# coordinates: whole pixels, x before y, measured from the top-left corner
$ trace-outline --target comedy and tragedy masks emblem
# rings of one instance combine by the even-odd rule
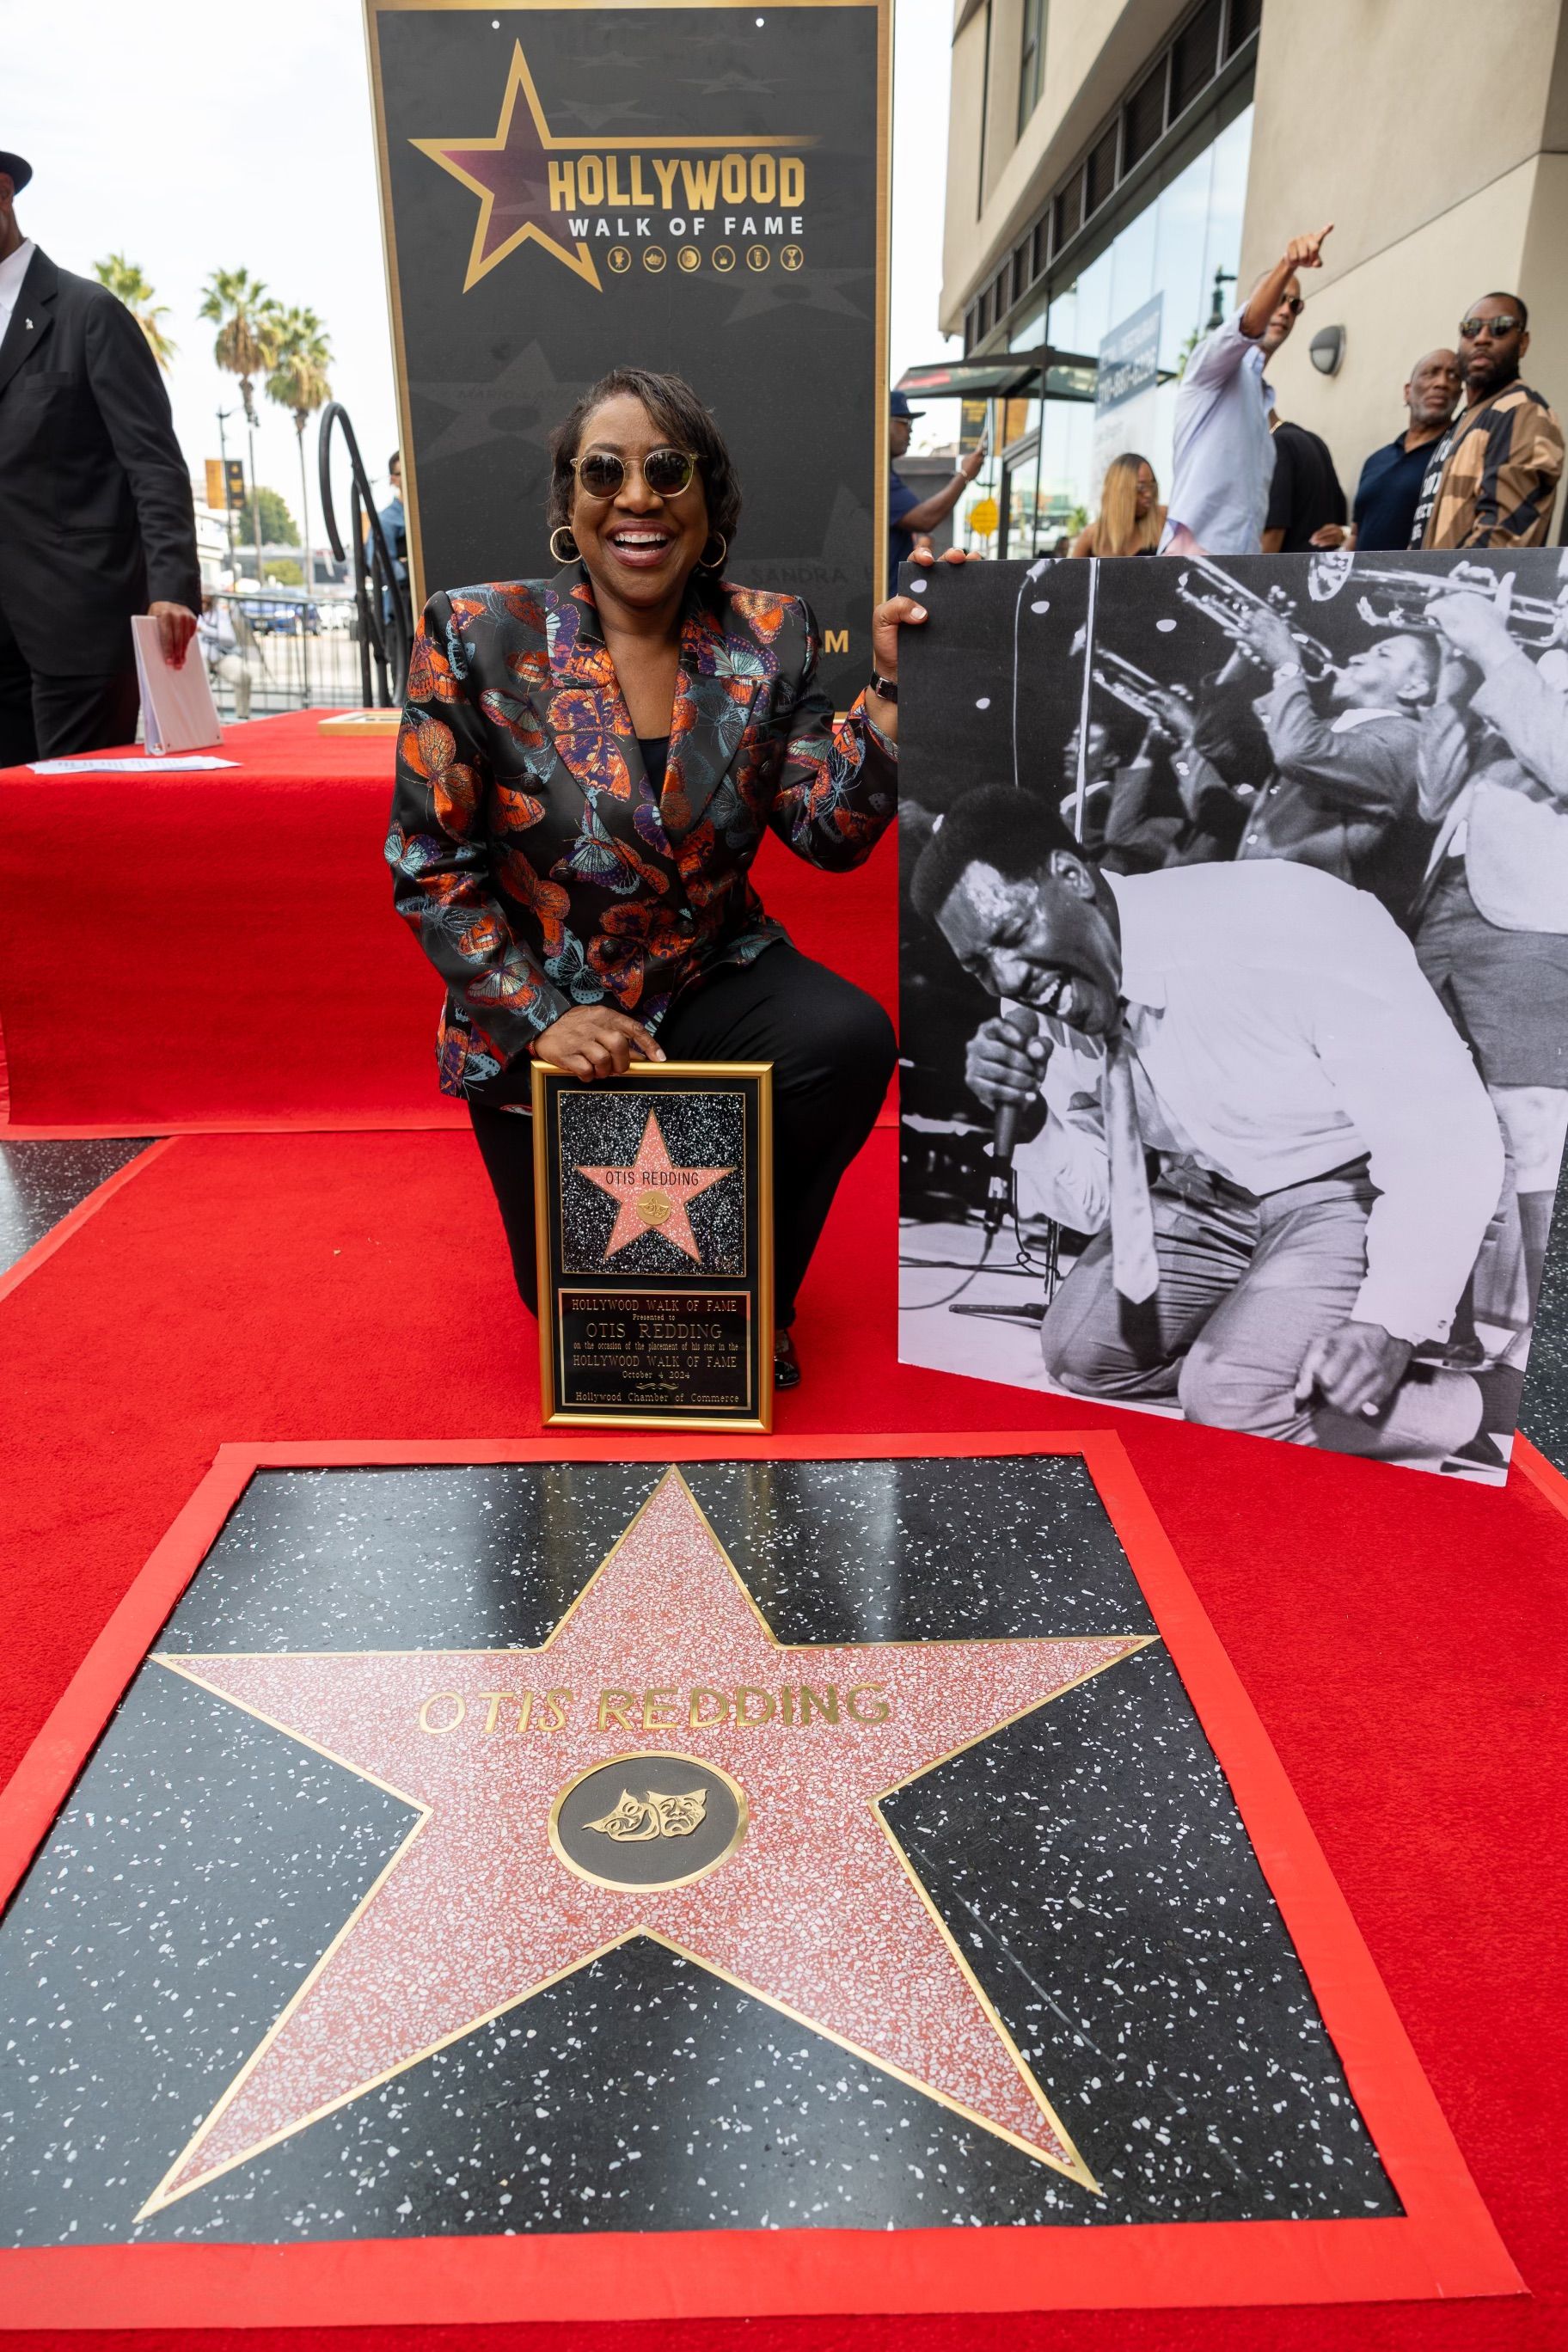
[[[706,1790],[700,1790],[680,1794],[662,1794],[651,1791],[641,1801],[624,1790],[612,1811],[598,1820],[584,1823],[584,1828],[620,1842],[640,1842],[663,1837],[689,1836],[703,1821],[706,1806]]]

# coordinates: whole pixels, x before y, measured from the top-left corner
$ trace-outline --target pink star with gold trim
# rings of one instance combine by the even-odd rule
[[[417,1817],[390,1862],[147,2201],[143,2218],[279,2143],[635,1937],[649,1937],[1094,2191],[1092,2177],[880,1811],[893,1790],[1146,1646],[1145,1635],[780,1646],[678,1470],[670,1468],[542,1648],[474,1652],[160,1655],[156,1662],[405,1800]],[[727,1819],[700,1845],[707,1813],[727,1807]],[[569,1832],[568,1808],[580,1792],[587,1813]]]
[[[604,1252],[605,1262],[649,1231],[657,1231],[664,1240],[700,1265],[702,1253],[691,1229],[687,1211],[693,1199],[735,1171],[733,1167],[679,1167],[671,1161],[656,1114],[649,1113],[635,1161],[628,1166],[577,1166],[574,1171],[610,1195],[618,1203],[618,1213]]]

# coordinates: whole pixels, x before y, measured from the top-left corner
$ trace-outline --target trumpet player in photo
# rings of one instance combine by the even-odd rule
[[[1376,635],[1339,660],[1273,604],[1215,566],[1206,566],[1201,607],[1229,634],[1237,650],[1208,695],[1197,747],[1204,751],[1214,732],[1235,729],[1225,709],[1238,691],[1248,698],[1266,740],[1268,767],[1247,799],[1235,854],[1242,860],[1284,858],[1311,865],[1353,886],[1373,888],[1396,914],[1404,911],[1419,882],[1427,835],[1419,811],[1420,717],[1435,698],[1442,654],[1432,633],[1415,627]]]
[[[1077,821],[1076,794],[1068,791],[1059,811],[1087,847],[1101,852],[1108,868],[1121,873],[1148,872],[1163,866],[1202,863],[1235,856],[1244,818],[1245,803],[1198,744],[1198,714],[1185,688],[1163,686],[1132,661],[1108,647],[1100,647],[1090,671],[1095,687],[1144,721],[1143,736],[1133,757],[1115,768],[1106,779],[1097,828]],[[1076,749],[1076,735],[1068,743],[1069,762]]]

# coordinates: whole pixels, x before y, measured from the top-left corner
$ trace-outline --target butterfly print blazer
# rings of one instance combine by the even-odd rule
[[[495,583],[436,594],[426,608],[411,657],[386,858],[393,870],[395,904],[447,985],[437,1045],[442,1089],[460,1097],[482,1088],[572,1006],[610,1000],[654,1032],[674,998],[716,965],[750,962],[784,932],[765,913],[747,875],[766,825],[815,866],[847,870],[866,859],[895,812],[896,753],[858,699],[839,725],[816,679],[818,633],[807,605],[794,597],[696,578],[689,588],[664,790],[652,791],[584,571],[574,563],[552,581]]]

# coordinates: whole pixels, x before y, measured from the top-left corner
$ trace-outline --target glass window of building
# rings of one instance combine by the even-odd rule
[[[1067,284],[1052,289],[1046,338],[1059,350],[1096,354],[1102,340],[1157,294],[1162,301],[1157,363],[1173,379],[1130,404],[1116,448],[1103,451],[1106,461],[1124,446],[1133,446],[1152,464],[1164,495],[1169,486],[1178,373],[1217,310],[1223,317],[1235,306],[1253,111],[1248,105],[1121,228],[1104,249]],[[1047,546],[1079,517],[1095,513],[1099,498],[1094,409],[1086,404],[1047,402],[1042,414],[1035,511],[1038,545]],[[1010,537],[1009,553],[1033,551]],[[1106,422],[1111,436],[1119,429],[1113,418]]]
[[[1041,94],[1047,16],[1047,0],[1024,0],[1022,20],[1022,40],[1016,130],[1020,136]]]

